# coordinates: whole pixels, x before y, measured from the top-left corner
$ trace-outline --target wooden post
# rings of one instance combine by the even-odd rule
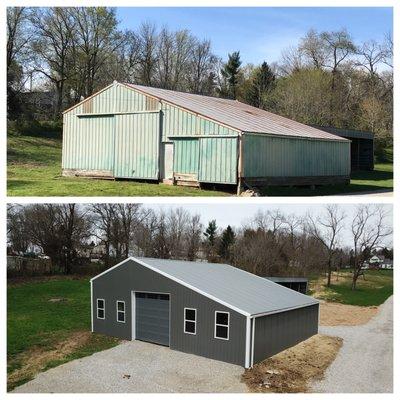
[[[243,158],[242,149],[242,134],[239,134],[238,139],[238,176],[237,181],[238,179],[237,188],[237,196],[241,196],[240,195],[242,191],[242,156]]]

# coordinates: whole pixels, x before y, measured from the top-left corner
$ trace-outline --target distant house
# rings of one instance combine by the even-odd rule
[[[364,262],[362,269],[393,269],[393,260],[386,258],[382,255],[373,255],[368,261]]]

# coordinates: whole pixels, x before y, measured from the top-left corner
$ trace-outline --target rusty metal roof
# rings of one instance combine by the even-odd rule
[[[125,83],[125,85],[143,93],[205,117],[243,132],[261,133],[304,138],[343,141],[348,141],[346,139],[278,115],[243,103],[235,100],[199,95],[132,84]]]

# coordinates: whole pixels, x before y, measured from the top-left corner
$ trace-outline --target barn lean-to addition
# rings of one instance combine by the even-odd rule
[[[350,168],[350,141],[332,134],[236,101],[129,84],[115,82],[64,112],[62,167],[64,175],[166,181],[182,184],[199,185],[203,183],[236,185],[249,184],[288,184],[292,185],[311,184],[328,184],[349,182]]]
[[[91,305],[92,331],[129,340],[141,340],[167,346],[172,349],[247,367],[261,361],[318,333],[319,304],[317,300],[237,268],[224,264],[131,257],[91,279]]]

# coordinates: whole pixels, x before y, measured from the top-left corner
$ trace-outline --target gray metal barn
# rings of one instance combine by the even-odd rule
[[[247,367],[263,360],[318,333],[319,303],[314,299],[232,266],[223,264],[131,257],[91,279],[91,303],[92,331],[129,340],[141,340],[168,346],[173,349]]]
[[[62,164],[63,175],[162,181],[185,185],[197,186],[208,184],[243,185],[267,185],[282,184],[295,185],[328,184],[349,182],[350,170],[350,141],[346,139],[234,100],[210,97],[130,84],[116,82],[64,112]]]
[[[278,284],[299,292],[305,294],[307,293],[308,285],[308,280],[307,278],[299,277],[266,277],[266,280],[267,279]]]

